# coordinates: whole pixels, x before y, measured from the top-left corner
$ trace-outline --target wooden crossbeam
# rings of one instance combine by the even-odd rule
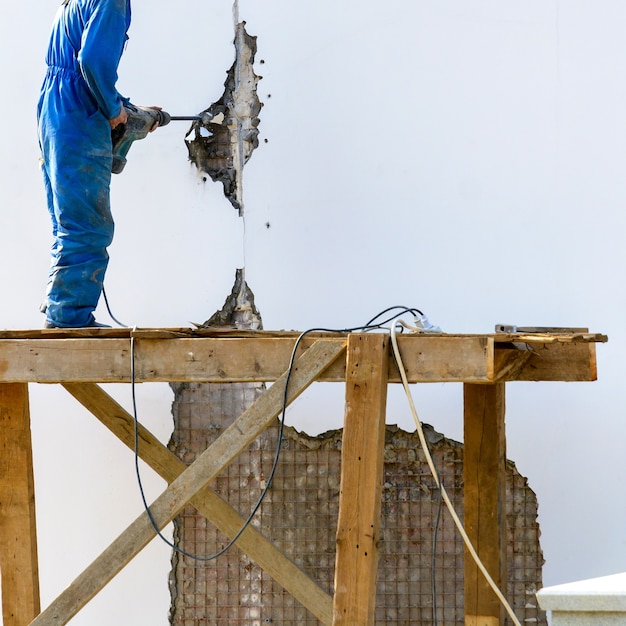
[[[182,509],[193,498],[226,466],[265,430],[282,411],[285,388],[289,380],[287,399],[289,403],[303,392],[345,349],[345,343],[320,341],[315,343],[297,361],[289,379],[287,371],[232,424],[227,428],[215,442],[172,482],[150,507],[152,522],[147,513],[143,513],[32,622],[32,626],[48,626],[65,624],[144,548],[156,535],[153,525],[162,530]]]
[[[40,610],[34,487],[28,391],[28,384],[0,384],[0,566],[2,582],[2,617],[4,626],[23,626],[32,620]]]
[[[337,537],[333,626],[370,626],[374,624],[383,473],[387,386],[388,336],[379,334],[349,336],[347,349],[346,406],[342,446],[341,477]]]
[[[595,342],[607,339],[600,335],[542,336],[446,335],[413,334],[397,337],[410,383],[436,382],[489,383],[514,380],[589,381],[596,379]],[[233,337],[163,337],[156,334],[138,333],[135,342],[135,382],[272,382],[279,378],[287,367],[297,335]],[[41,382],[45,383],[90,382],[98,383],[131,382],[130,337],[82,336],[67,338],[62,333],[60,338],[0,338],[0,382]],[[339,360],[320,375],[320,382],[344,382],[346,377],[345,363]],[[345,336],[329,334],[322,337],[308,337],[301,343],[304,350],[316,340],[344,345]],[[392,383],[400,382],[400,377],[390,357],[388,381]],[[516,348],[516,344],[527,347],[525,351]]]
[[[573,342],[569,343],[559,342],[550,342],[542,343],[536,342],[531,344],[525,344],[530,352],[530,356],[526,358],[523,367],[511,375],[500,377],[494,377],[494,383],[497,378],[503,381],[531,381],[535,382],[544,381],[580,382],[597,380],[597,374],[596,351],[594,343]],[[496,360],[496,370],[499,365]],[[498,352],[505,353],[504,350]]]
[[[237,540],[236,545],[326,626],[332,624],[332,597],[321,589],[317,584],[267,539],[250,524]],[[128,447],[134,451],[134,418],[103,390],[96,385],[87,383],[67,383],[62,386]],[[175,480],[187,467],[184,463],[143,426],[138,424],[139,442],[138,449],[139,457],[168,482]],[[233,537],[242,527],[244,520],[233,508],[211,489],[205,488],[189,502],[227,537]]]

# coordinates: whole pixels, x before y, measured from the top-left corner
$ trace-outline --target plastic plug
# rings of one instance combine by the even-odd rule
[[[422,332],[442,333],[441,327],[434,325],[430,322],[425,314],[419,313],[414,316],[415,326]]]

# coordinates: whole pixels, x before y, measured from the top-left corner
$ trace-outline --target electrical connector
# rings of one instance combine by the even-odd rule
[[[415,314],[414,319],[416,328],[423,332],[442,333],[441,327],[431,324],[426,315],[420,312],[419,314]]]

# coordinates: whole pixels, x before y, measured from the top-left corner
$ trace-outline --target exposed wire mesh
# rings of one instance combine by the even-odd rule
[[[377,625],[433,625],[433,597],[436,601],[439,625],[463,624],[463,544],[444,506],[439,516],[439,493],[421,451],[417,435],[387,426],[376,613]],[[342,431],[334,431],[313,438],[287,427],[283,439],[281,461],[272,486],[253,524],[329,594],[333,591],[336,525],[338,513]],[[259,626],[269,623],[298,626],[317,626],[320,622],[235,546],[224,555],[206,563],[173,553],[170,583],[172,595],[171,622],[174,626]],[[510,461],[507,466],[508,597],[522,623],[547,624],[545,614],[537,608],[534,593],[541,585],[543,559],[540,547],[536,497]],[[175,430],[170,447],[189,464],[262,392],[262,386],[241,384],[213,385],[178,385],[174,405]],[[273,462],[278,426],[269,428],[213,482],[212,488],[245,518],[255,504]],[[228,540],[189,505],[175,521],[175,540],[183,550],[203,557],[214,553],[224,546]],[[433,456],[449,495],[461,515],[463,508],[463,447],[425,426]],[[433,545],[433,531],[439,517],[437,543]]]

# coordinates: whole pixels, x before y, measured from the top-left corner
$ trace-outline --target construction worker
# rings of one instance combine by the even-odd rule
[[[42,85],[37,109],[38,133],[44,181],[52,227],[51,264],[45,302],[41,306],[46,315],[45,328],[99,327],[93,313],[99,301],[109,257],[107,250],[112,241],[114,228],[110,205],[110,189],[112,160],[111,129],[126,122],[127,114],[123,105],[129,101],[119,94],[116,88],[118,66],[124,49],[131,20],[130,0],[64,0],[53,23],[46,59],[48,68]]]

